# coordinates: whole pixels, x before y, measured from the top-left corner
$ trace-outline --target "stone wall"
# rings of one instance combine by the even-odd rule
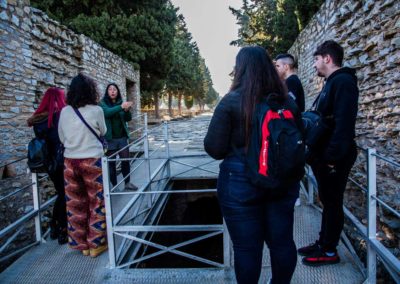
[[[289,51],[297,57],[299,62],[298,74],[303,84],[306,95],[306,105],[310,106],[323,85],[323,80],[317,77],[313,65],[313,53],[318,45],[329,38],[337,41],[345,48],[345,64],[356,69],[360,87],[359,109],[356,129],[357,141],[358,145],[365,148],[370,147],[376,148],[379,153],[396,161],[400,162],[400,27],[400,1],[392,0],[327,0],[305,29],[301,33]],[[400,210],[400,170],[380,160],[378,168],[380,174],[378,178],[379,190],[383,199],[396,208]],[[366,185],[364,160],[361,156],[355,169],[357,179]]]
[[[97,80],[99,92],[102,96],[109,81],[117,83],[123,95],[134,102],[134,114],[140,114],[140,103],[139,72],[128,63],[87,37],[75,33],[59,23],[51,19],[43,12],[30,6],[29,0],[0,0],[0,120],[0,157],[1,163],[26,155],[26,146],[33,134],[31,129],[26,126],[26,120],[34,111],[40,101],[41,96],[48,87],[55,86],[66,89],[71,79],[81,71],[85,72]]]
[[[326,0],[318,12],[307,26],[301,33],[289,51],[297,57],[299,62],[298,74],[303,84],[306,95],[306,108],[310,106],[321,89],[323,84],[323,79],[317,77],[313,66],[314,60],[312,55],[318,45],[326,40],[331,39],[338,41],[345,49],[345,65],[356,69],[360,90],[359,109],[356,127],[356,140],[358,145],[363,148],[376,148],[378,153],[399,163],[400,157],[400,0]],[[393,208],[400,210],[400,168],[397,168],[382,160],[378,160],[377,173],[377,186],[378,196]],[[400,258],[400,220],[382,206],[378,207],[378,232],[377,237],[396,257]],[[367,225],[367,204],[366,194],[359,189],[354,183],[349,182],[345,195],[345,205],[363,224]],[[365,188],[367,187],[367,175],[366,156],[364,151],[360,150],[356,163],[352,170],[351,177]],[[361,258],[365,261],[365,242],[360,234],[350,223],[345,223],[345,229]],[[381,281],[389,283],[390,277],[379,267]]]

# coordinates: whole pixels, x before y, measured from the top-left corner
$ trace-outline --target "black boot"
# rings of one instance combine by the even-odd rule
[[[62,245],[67,243],[68,241],[68,233],[66,228],[60,228],[59,230],[58,241],[59,245]]]
[[[55,222],[51,222],[50,227],[50,238],[53,240],[57,239],[59,235],[59,229],[57,225],[56,226]]]

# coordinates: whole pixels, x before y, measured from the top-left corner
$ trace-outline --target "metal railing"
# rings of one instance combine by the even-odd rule
[[[376,277],[377,257],[381,260],[384,266],[396,283],[400,283],[400,260],[387,248],[377,239],[377,207],[381,206],[389,211],[398,218],[400,218],[400,213],[377,196],[377,159],[382,160],[394,167],[400,169],[400,164],[386,157],[377,154],[375,149],[364,149],[360,148],[362,153],[366,154],[367,174],[367,187],[365,187],[352,178],[348,179],[367,196],[367,201],[368,223],[366,228],[345,206],[344,211],[346,216],[355,226],[367,242],[367,264],[365,269],[359,262],[358,264],[367,280],[363,283],[376,283]],[[310,167],[306,169],[307,190],[303,186],[303,190],[307,198],[307,202],[320,210],[320,208],[315,205],[314,200],[315,190],[317,190],[317,183]],[[343,232],[342,237],[345,244],[349,244],[349,241]],[[354,250],[350,253],[355,254]],[[351,245],[346,246],[351,247]]]
[[[203,154],[189,155],[171,155],[169,139],[169,123],[165,122],[158,126],[149,129],[147,125],[147,117],[145,113],[143,120],[142,134],[136,139],[129,143],[127,147],[134,148],[138,152],[143,153],[142,157],[137,157],[126,159],[116,159],[118,152],[111,156],[102,158],[105,203],[106,209],[107,233],[109,248],[109,261],[111,268],[124,268],[132,266],[149,259],[167,253],[171,253],[212,266],[221,268],[230,265],[230,255],[229,238],[224,224],[184,225],[158,225],[159,219],[171,194],[181,194],[214,193],[216,189],[171,190],[170,181],[191,171],[196,170],[214,174],[216,178],[218,173],[204,167],[215,161]],[[224,251],[224,262],[220,263],[182,251],[182,247],[216,236],[223,233]],[[142,181],[137,191],[128,191],[118,189],[125,178],[119,181],[115,186],[111,187],[109,179],[109,162],[122,161],[128,159],[131,163],[131,175],[142,177]],[[162,232],[199,232],[203,235],[169,246],[161,245],[152,240],[153,234]],[[124,196],[122,209],[118,212],[113,212],[112,204],[118,201],[113,199]],[[194,164],[181,160],[192,158],[206,159],[200,164]],[[172,173],[171,168],[175,164],[189,168]],[[148,247],[155,247],[158,251],[146,254]],[[179,143],[178,139],[174,139],[174,143]]]
[[[0,230],[0,239],[9,236],[0,248],[0,253],[4,252],[12,242],[16,240],[25,230],[29,222],[34,218],[35,236],[35,241],[27,244],[24,246],[0,258],[0,263],[4,262],[17,255],[26,251],[32,247],[44,241],[50,230],[48,230],[43,234],[41,226],[41,214],[49,208],[56,200],[57,196],[51,198],[43,203],[41,201],[41,193],[39,187],[40,182],[48,178],[48,174],[44,174],[42,177],[38,178],[38,174],[34,173],[31,173],[31,182],[27,184],[23,185],[19,188],[1,197],[0,198],[0,202],[4,202],[19,193],[32,189],[32,195],[33,209],[20,217],[16,220]],[[0,166],[5,167],[12,164],[26,160],[28,158],[20,158],[18,159]]]
[[[122,268],[137,264],[142,261],[168,252],[217,267],[226,267],[231,265],[230,241],[225,224],[185,225],[157,225],[168,199],[171,194],[216,192],[216,189],[172,190],[170,184],[171,179],[184,175],[193,170],[200,171],[217,176],[217,172],[209,169],[209,164],[215,162],[203,154],[172,155],[170,150],[169,127],[170,123],[165,123],[149,129],[147,122],[147,114],[134,117],[136,128],[130,135],[136,136],[126,147],[134,150],[134,155],[128,159],[117,158],[118,152],[111,156],[102,158],[103,179],[106,211],[107,233],[109,249],[109,260],[111,268]],[[382,245],[376,237],[376,227],[377,209],[380,205],[399,219],[400,213],[377,196],[377,159],[385,162],[396,168],[400,168],[400,164],[376,153],[375,149],[361,149],[367,158],[367,187],[362,185],[354,179],[348,178],[352,183],[368,196],[368,226],[364,226],[348,209],[344,208],[345,214],[353,223],[367,241],[367,264],[366,268],[359,266],[367,279],[364,283],[376,283],[376,275],[377,257],[381,260],[387,270],[396,282],[400,284],[400,261],[387,248]],[[41,227],[41,214],[54,203],[56,195],[42,204],[39,187],[39,182],[48,177],[38,178],[37,174],[32,173],[32,182],[23,186],[12,192],[0,197],[1,202],[32,187],[33,199],[33,209],[11,224],[0,230],[0,238],[11,235],[0,248],[0,254],[20,235],[29,221],[35,219],[35,241],[1,258],[0,263],[27,250],[33,246],[42,243],[50,230],[43,234]],[[181,247],[223,234],[223,263],[219,263],[181,251]],[[137,191],[128,191],[119,189],[125,178],[121,180],[114,186],[110,187],[109,170],[109,162],[113,161],[120,162],[127,159],[131,164],[130,176],[137,172],[142,178],[142,182]],[[152,242],[148,234],[153,234],[158,232],[203,232],[204,235],[170,246],[165,246]],[[307,168],[305,187],[302,183],[302,189],[306,195],[308,203],[319,209],[314,202],[314,196],[317,189],[317,183],[310,168]],[[119,212],[113,212],[114,199],[123,199],[124,204]],[[179,165],[188,168],[173,174],[171,170],[172,165]],[[189,158],[204,159],[200,164],[193,164],[184,160]],[[145,255],[146,247],[154,247],[160,251]],[[350,243],[347,237],[343,234],[345,245]],[[24,160],[19,159],[0,167]],[[354,250],[350,251],[355,254]]]

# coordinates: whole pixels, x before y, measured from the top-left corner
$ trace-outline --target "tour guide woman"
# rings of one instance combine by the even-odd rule
[[[132,116],[130,110],[132,106],[133,102],[123,102],[120,91],[117,85],[112,83],[107,86],[103,99],[99,102],[103,110],[107,127],[107,132],[105,136],[108,143],[108,147],[107,156],[111,156],[117,152],[121,159],[125,159],[129,158],[129,148],[127,147],[128,143],[129,133],[127,125],[127,122],[132,120]],[[121,169],[125,184],[125,189],[130,190],[137,190],[137,187],[130,182],[130,165],[128,160],[123,160],[121,163]],[[113,186],[117,184],[116,161],[110,161],[109,163],[110,179]],[[113,157],[114,160],[117,157]]]
[[[286,87],[280,79],[270,58],[265,49],[254,46],[241,48],[236,58],[233,83],[228,94],[224,96],[216,108],[204,141],[205,150],[212,157],[216,159],[224,159],[220,166],[220,170],[217,187],[219,203],[233,243],[235,272],[238,283],[254,284],[258,283],[262,265],[263,244],[266,243],[270,251],[272,271],[272,283],[289,283],[295,270],[297,255],[293,234],[294,205],[299,193],[298,186],[293,186],[283,198],[272,198],[267,195],[267,191],[252,185],[245,172],[244,156],[251,132],[251,122],[255,106],[263,97],[272,98],[270,94],[274,93],[277,100],[284,101],[288,100]],[[295,111],[296,122],[300,123],[300,113]]]

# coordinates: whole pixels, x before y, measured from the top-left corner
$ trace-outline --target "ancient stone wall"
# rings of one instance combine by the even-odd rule
[[[99,92],[102,96],[108,83],[113,82],[117,83],[123,95],[134,102],[134,114],[140,113],[139,72],[128,63],[89,38],[75,33],[59,23],[51,19],[43,12],[30,6],[29,0],[0,0],[0,120],[0,159],[3,163],[25,155],[26,151],[26,146],[33,134],[31,129],[27,127],[26,120],[34,111],[40,101],[40,97],[48,87],[55,86],[67,89],[69,83],[73,77],[82,71],[87,73],[97,81]],[[17,170],[22,171],[23,167]]]

